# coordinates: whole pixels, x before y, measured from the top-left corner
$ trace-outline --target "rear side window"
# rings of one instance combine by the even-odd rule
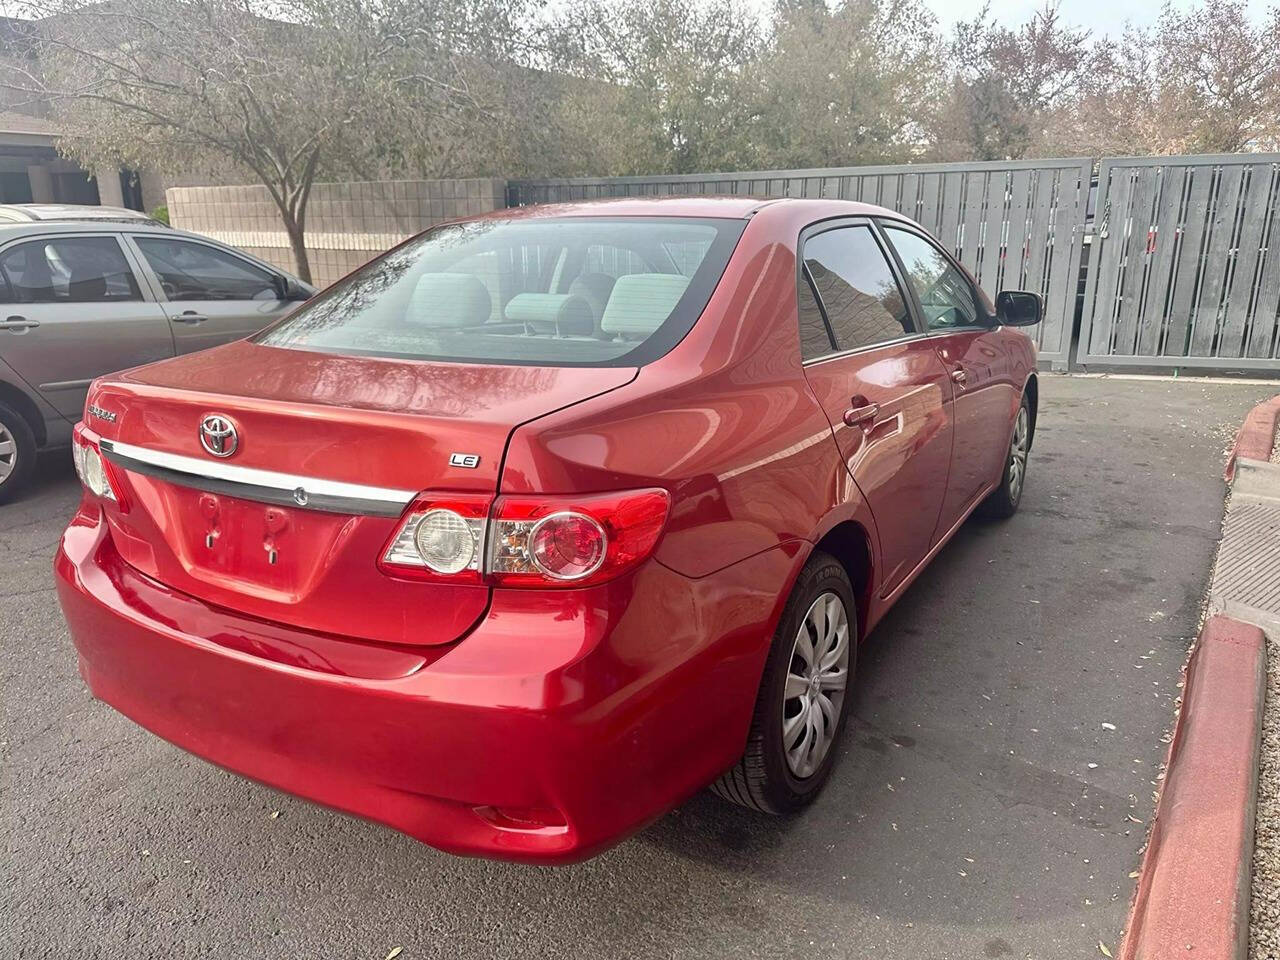
[[[214,300],[277,300],[281,296],[273,275],[233,255],[203,244],[180,240],[135,236],[134,241],[159,280],[167,299],[171,301]]]
[[[806,269],[798,283],[798,305],[801,351],[803,360],[815,359],[833,352],[835,348]]]
[[[116,239],[112,236],[51,238],[21,243],[7,249],[0,256],[0,271],[4,273],[10,303],[68,303],[134,301],[142,298],[133,272]]]
[[[913,332],[906,303],[884,253],[868,226],[849,226],[826,231],[810,238],[804,243],[803,254],[805,269],[817,295],[838,351],[847,351],[899,339]],[[801,290],[801,302],[803,306],[805,293]]]
[[[531,218],[510,220],[487,220],[441,227],[387,253],[257,337],[259,344],[339,353],[470,362],[553,365],[627,366],[645,363],[665,353],[687,333],[705,307],[744,228],[744,220],[673,218]]]

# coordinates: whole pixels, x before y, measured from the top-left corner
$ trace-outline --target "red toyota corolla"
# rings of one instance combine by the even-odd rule
[[[598,852],[709,784],[726,798],[767,813],[789,813],[811,800],[829,775],[847,712],[858,644],[974,508],[1009,517],[1020,500],[1038,403],[1033,343],[1014,328],[1040,320],[1037,294],[1002,292],[994,308],[963,269],[916,225],[884,209],[840,201],[688,198],[531,208],[438,227],[394,249],[254,338],[97,380],[74,446],[85,493],[55,560],[60,597],[90,690],[140,724],[197,755],[286,791],[382,822],[450,852],[538,862],[569,862]]]

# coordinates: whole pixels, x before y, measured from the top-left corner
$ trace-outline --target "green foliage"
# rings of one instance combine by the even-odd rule
[[[167,205],[160,205],[153,209],[150,214],[151,218],[167,225],[170,225],[169,211]]]
[[[945,38],[922,0],[777,0],[764,17],[748,0],[571,0],[544,8],[539,0],[34,0],[14,11],[35,20],[29,48],[0,59],[5,103],[39,100],[65,132],[61,148],[89,170],[107,166],[255,181],[267,186],[294,247],[300,276],[309,277],[303,240],[308,197],[317,178],[621,175],[1032,156],[1262,149],[1280,147],[1280,7],[1252,20],[1241,0],[1202,0],[1183,12],[1169,6],[1150,30],[1129,30],[1118,40],[1097,39],[1064,21],[1051,1],[1020,26],[997,25],[986,11]]]

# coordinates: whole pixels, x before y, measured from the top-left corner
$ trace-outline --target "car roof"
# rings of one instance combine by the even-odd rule
[[[889,216],[900,219],[901,215],[882,207],[859,202],[833,199],[777,197],[732,196],[694,196],[625,197],[534,205],[496,210],[483,216],[487,218],[588,217],[670,217],[746,219],[766,208],[781,205],[809,208],[816,217],[835,216]]]
[[[122,207],[89,205],[46,203],[21,203],[17,204],[0,204],[0,216],[10,215],[21,219],[19,221],[36,221],[41,222],[74,220],[158,222],[142,212]]]
[[[31,235],[106,233],[152,234],[171,238],[178,236],[214,243],[210,238],[170,227],[151,219],[134,219],[117,221],[102,219],[92,220],[66,220],[44,221],[0,222],[0,241],[6,241],[16,237]]]

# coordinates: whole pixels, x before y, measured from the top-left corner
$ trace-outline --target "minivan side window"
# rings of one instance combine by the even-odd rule
[[[835,342],[836,350],[843,352],[901,339],[914,333],[905,300],[883,251],[869,227],[859,225],[828,230],[806,240],[803,247],[804,264]],[[805,293],[801,290],[801,302],[803,306]]]
[[[4,276],[7,288],[0,287],[11,303],[72,303],[134,301],[141,300],[140,287],[117,240],[111,236],[98,237],[68,237],[41,239],[21,243],[7,249],[0,256],[0,271]]]
[[[236,256],[206,245],[182,240],[134,235],[133,239],[159,280],[169,301],[278,300],[281,295],[274,275]]]
[[[953,265],[937,246],[919,234],[886,224],[885,232],[901,259],[907,279],[920,301],[927,327],[930,331],[976,325],[979,321],[979,313],[972,286],[966,276]]]

